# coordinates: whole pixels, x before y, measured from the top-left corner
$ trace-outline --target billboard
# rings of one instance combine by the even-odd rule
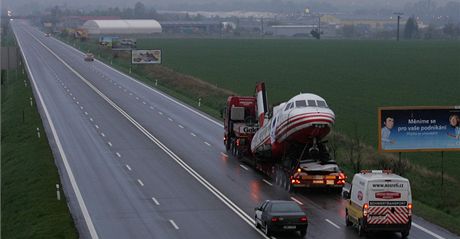
[[[136,49],[136,39],[121,39],[115,38],[117,39],[112,39],[112,50],[127,50]]]
[[[132,64],[161,64],[161,50],[132,50]]]
[[[379,108],[378,113],[378,130],[379,140],[378,147],[379,151],[390,152],[436,151],[460,151],[460,106],[442,106],[438,107],[389,107]]]

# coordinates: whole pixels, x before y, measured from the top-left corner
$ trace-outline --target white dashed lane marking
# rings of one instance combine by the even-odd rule
[[[152,197],[152,201],[157,205],[160,205],[159,201],[154,197]]]
[[[339,226],[328,219],[326,219],[324,220],[338,229],[340,229],[340,227]]]
[[[100,136],[105,137],[105,134],[103,133],[100,134],[102,135]]]
[[[121,154],[117,152],[116,153],[117,157],[121,158]]]
[[[111,147],[112,147],[112,143],[109,141],[107,144]]]
[[[211,146],[211,144],[209,144],[209,143],[205,141],[204,144],[208,145],[206,146]]]
[[[139,179],[137,179],[137,182],[142,186],[144,186],[144,183]]]
[[[99,127],[96,123],[95,127],[98,129],[99,129]]]
[[[189,133],[194,137],[195,137],[197,136],[193,133]]]
[[[240,167],[247,171],[250,170],[245,166],[240,164]]]
[[[262,181],[270,186],[273,186],[273,184],[264,179]]]
[[[131,167],[128,165],[126,165],[126,168],[130,171],[132,171]]]
[[[173,220],[169,220],[169,221],[176,230],[180,229],[179,228]]]
[[[303,205],[303,203],[297,199],[293,197],[290,197],[291,199],[300,205]]]

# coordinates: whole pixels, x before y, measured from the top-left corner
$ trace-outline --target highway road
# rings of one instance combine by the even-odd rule
[[[98,61],[85,62],[83,53],[51,37],[47,37],[42,33],[24,23],[15,21],[13,27],[26,63],[28,74],[34,88],[34,93],[59,170],[72,213],[81,237],[86,238],[267,238],[253,225],[254,207],[265,199],[292,199],[305,208],[309,219],[308,238],[358,238],[356,231],[344,226],[344,200],[336,193],[319,191],[291,194],[276,186],[273,181],[256,172],[249,166],[227,155],[222,142],[223,128],[220,122]],[[415,216],[410,238],[460,238]],[[371,234],[373,238],[399,238],[399,233]],[[296,234],[275,234],[275,238],[297,238]]]

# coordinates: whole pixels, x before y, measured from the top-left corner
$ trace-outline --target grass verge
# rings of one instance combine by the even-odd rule
[[[1,99],[1,194],[1,238],[79,238],[67,206],[64,194],[61,192],[61,201],[57,200],[55,184],[60,184],[60,180],[50,147],[43,129],[41,118],[34,104],[30,105],[30,97],[33,97],[30,84],[21,69],[17,71],[10,70],[6,79],[6,72],[2,70]],[[37,137],[37,127],[41,133],[40,138]]]

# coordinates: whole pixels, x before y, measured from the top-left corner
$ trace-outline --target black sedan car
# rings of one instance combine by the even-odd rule
[[[279,231],[299,231],[302,238],[306,235],[308,224],[308,220],[306,215],[304,211],[300,208],[298,204],[292,201],[272,200],[266,200],[259,206],[255,208],[255,226],[260,229],[263,229],[266,235],[270,236],[272,232]]]

